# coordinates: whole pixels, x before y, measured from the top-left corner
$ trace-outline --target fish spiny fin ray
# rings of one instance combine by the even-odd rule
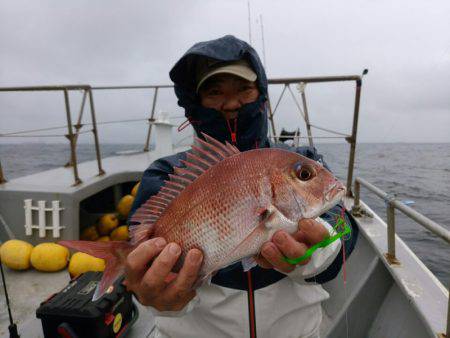
[[[175,174],[184,178],[189,179],[190,176],[193,182],[199,175],[192,171],[187,168],[177,168],[179,167],[175,168],[174,169]]]
[[[203,136],[208,143],[208,144],[216,146],[219,149],[223,151],[224,155],[226,155],[230,156],[234,154],[234,152],[230,151],[227,146],[223,144],[215,139],[204,133],[202,133]],[[225,156],[223,157],[228,157],[226,156]]]
[[[204,160],[202,158],[197,156],[192,153],[188,152],[187,155],[187,161],[189,161],[189,162],[197,165],[203,169],[203,171],[209,169],[210,165],[211,164]]]
[[[233,152],[233,154],[236,154],[240,152],[235,146],[231,144],[227,141],[226,140],[226,145],[231,152]]]
[[[202,167],[194,163],[183,160],[180,160],[181,163],[192,170],[197,171],[199,174],[200,175],[205,171]],[[186,178],[180,177],[178,177],[184,179]]]
[[[191,183],[193,182],[192,179],[187,178],[182,176],[171,174],[169,174],[170,181],[180,184],[184,185],[185,187]]]
[[[186,167],[174,167],[174,173],[169,175],[169,179],[165,181],[159,192],[143,204],[133,215],[130,219],[130,235],[132,244],[137,244],[151,237],[154,230],[154,225],[171,204],[184,190],[187,187],[210,168],[223,160],[236,154],[240,153],[238,149],[229,143],[224,144],[207,135],[202,133],[205,140],[199,138],[195,138],[195,144],[192,145],[192,149],[187,153],[186,160],[182,160],[180,163]]]
[[[212,165],[217,164],[221,160],[212,153],[196,145],[192,145],[192,149],[196,155],[212,163]]]

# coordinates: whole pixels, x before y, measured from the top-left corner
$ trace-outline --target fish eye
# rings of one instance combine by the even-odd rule
[[[315,176],[315,172],[313,168],[309,165],[303,165],[299,164],[296,168],[295,172],[298,179],[302,181],[307,181],[311,179]]]

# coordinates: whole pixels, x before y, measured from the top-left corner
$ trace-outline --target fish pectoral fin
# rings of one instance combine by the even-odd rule
[[[278,209],[274,205],[270,205],[266,210],[264,214],[260,215],[265,217],[262,219],[262,223],[268,230],[274,230],[283,229],[289,232],[295,232],[298,227],[297,223],[293,221],[288,218]]]

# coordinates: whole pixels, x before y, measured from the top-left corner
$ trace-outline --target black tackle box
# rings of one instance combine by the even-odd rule
[[[84,338],[94,337],[98,338],[115,337],[124,337],[127,331],[137,318],[138,314],[132,300],[132,296],[121,283],[122,280],[118,280],[101,298],[93,302],[92,297],[97,286],[102,276],[102,272],[88,272],[72,280],[63,290],[53,295],[41,304],[36,313],[37,318],[41,319],[45,338]]]

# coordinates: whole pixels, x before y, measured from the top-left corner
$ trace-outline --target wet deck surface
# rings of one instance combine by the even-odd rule
[[[70,280],[67,270],[54,273],[44,273],[33,270],[21,271],[14,271],[4,267],[7,289],[9,296],[13,319],[21,332],[21,327],[27,324],[27,322],[36,318],[35,311],[44,300],[54,293],[62,289]],[[0,337],[5,337],[9,336],[8,330],[9,320],[4,293],[2,285],[0,292]],[[21,337],[28,337],[22,333]]]
[[[45,301],[48,297],[64,288],[70,280],[67,270],[54,273],[44,273],[33,270],[21,271],[14,271],[4,267],[7,288],[9,296],[13,318],[17,325],[20,336],[26,338],[43,338],[41,320],[37,319],[35,313],[41,302]],[[143,307],[138,304],[139,310],[139,318],[126,336],[130,338],[137,337],[142,338],[147,337],[153,327],[153,321],[151,317]],[[9,323],[8,313],[3,288],[1,284],[0,295],[0,337],[5,338],[9,337],[8,327]]]

